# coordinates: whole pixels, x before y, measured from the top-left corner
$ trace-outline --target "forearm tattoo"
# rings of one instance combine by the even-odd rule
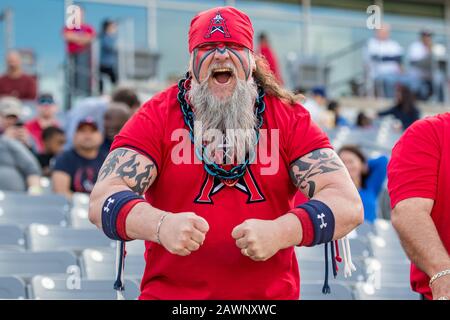
[[[330,172],[337,171],[342,167],[336,155],[332,150],[322,149],[318,149],[300,158],[293,163],[290,168],[290,175],[293,182],[299,190],[310,198],[314,196],[316,188],[316,184],[313,177]]]
[[[156,167],[154,163],[146,164],[144,168],[137,159],[138,154],[126,149],[116,149],[109,154],[102,167],[99,172],[98,181],[103,181],[106,177],[111,176],[119,177],[129,186],[131,190],[139,194],[143,194],[150,185],[154,178],[154,174],[152,174],[152,170]],[[126,155],[131,155],[125,162],[124,159]]]

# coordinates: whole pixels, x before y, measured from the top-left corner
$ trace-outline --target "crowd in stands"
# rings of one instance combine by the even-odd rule
[[[385,23],[381,28],[376,31],[375,37],[369,40],[365,52],[365,69],[369,86],[368,90],[372,95],[390,98],[392,98],[396,95],[395,88],[399,83],[409,88],[418,99],[423,100],[427,100],[432,97],[437,101],[443,102],[444,98],[443,87],[444,87],[445,71],[442,65],[442,60],[439,53],[438,46],[433,41],[433,33],[429,30],[425,29],[420,32],[419,38],[411,44],[407,50],[406,50],[395,40],[390,37],[391,27]]]
[[[31,78],[21,72],[16,81],[12,81],[8,86],[0,86],[0,190],[13,191],[27,191],[37,194],[41,192],[40,176],[49,177],[54,191],[70,198],[74,192],[90,193],[95,183],[98,172],[109,150],[114,137],[130,117],[139,107],[141,103],[133,90],[126,88],[118,88],[110,95],[82,99],[69,112],[61,113],[61,109],[50,93],[41,93],[34,99],[32,116],[26,114],[24,101],[33,101],[33,96],[29,94],[28,82]],[[7,55],[7,70],[5,75],[1,77],[2,81],[13,75],[17,75],[14,70],[21,70],[20,58],[15,51]]]

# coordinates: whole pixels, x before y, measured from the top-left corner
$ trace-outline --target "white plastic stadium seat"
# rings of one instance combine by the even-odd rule
[[[356,285],[357,299],[362,300],[419,300],[420,296],[416,293],[412,291],[409,285],[383,285],[380,289],[376,289],[372,284],[366,283],[359,283]]]
[[[22,192],[0,191],[0,206],[5,205],[14,205],[30,207],[35,207],[43,205],[49,207],[62,207],[67,206],[67,210],[69,206],[69,202],[64,196],[57,194],[32,195]]]
[[[35,275],[40,274],[66,274],[68,267],[73,266],[77,266],[77,261],[76,257],[73,253],[66,251],[36,252],[18,252],[0,251],[0,276],[9,276],[13,275],[25,278],[30,278]]]
[[[306,281],[323,281],[325,274],[325,265],[324,260],[303,260],[300,258],[298,258],[300,273],[301,282]],[[351,277],[345,278],[343,271],[344,266],[343,263],[338,264],[339,270],[336,279],[333,278],[331,262],[329,260],[329,279],[330,285],[339,281],[351,284],[358,282],[365,281],[367,276],[366,273],[365,266],[362,262],[354,260],[353,262],[357,270],[353,272]]]
[[[45,225],[37,224],[33,224],[29,226],[28,234],[29,248],[34,251],[43,251],[55,249],[62,250],[66,250],[81,251],[86,248],[93,247],[103,247],[110,248],[115,246],[115,242],[107,237],[100,230],[80,229],[76,229]]]
[[[0,250],[9,250],[13,249],[18,250],[25,250],[25,238],[22,230],[18,226],[14,225],[0,225]]]
[[[113,281],[109,280],[94,280],[82,279],[78,282],[74,281],[68,286],[67,278],[63,277],[35,276],[31,282],[31,299],[54,300],[116,300],[116,292],[113,288]],[[139,295],[139,289],[136,282],[129,280],[125,280],[125,298],[128,300],[135,300]]]
[[[82,252],[82,262],[83,274],[89,279],[115,279],[115,250],[105,250],[87,249]],[[145,261],[143,255],[133,255],[128,252],[125,261],[125,267],[124,274],[126,278],[136,279],[140,279],[143,275],[145,267]]]
[[[70,211],[70,217],[71,225],[73,228],[80,229],[97,229],[95,225],[90,222],[88,216],[88,209],[83,207],[73,207]]]

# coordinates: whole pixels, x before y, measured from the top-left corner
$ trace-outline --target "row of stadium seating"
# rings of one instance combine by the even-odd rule
[[[63,197],[51,194],[36,196],[7,192],[0,192],[0,298],[56,299],[115,299],[115,293],[112,287],[115,274],[115,243],[102,234],[89,222],[87,217],[88,199],[85,195],[75,195],[71,204]],[[418,299],[417,295],[413,294],[409,288],[409,265],[396,235],[389,222],[380,220],[373,226],[364,224],[351,234],[352,256],[357,269],[351,278],[344,278],[341,271],[336,279],[329,281],[332,291],[331,295],[322,295],[321,290],[324,274],[323,247],[305,248],[296,248],[302,281],[301,293],[302,299]],[[137,286],[143,273],[145,262],[143,257],[144,249],[143,241],[127,242],[127,255],[125,271],[127,282],[126,298],[135,299],[139,291]],[[73,290],[67,284],[77,273],[80,277],[80,290]]]

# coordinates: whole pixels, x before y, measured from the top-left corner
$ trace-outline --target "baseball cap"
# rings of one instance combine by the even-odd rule
[[[84,125],[89,125],[98,130],[98,125],[94,118],[92,117],[85,117],[79,121],[77,126],[77,130]]]
[[[5,116],[9,116],[14,115],[12,116],[20,117],[22,114],[22,104],[20,100],[14,97],[2,97],[4,98],[0,98],[0,111],[1,115]]]
[[[321,86],[316,86],[318,87],[314,87],[312,90],[313,95],[316,95],[321,96],[325,98],[327,97],[326,90],[325,88]]]
[[[433,36],[433,32],[429,29],[423,29],[420,31],[420,35],[423,36]]]
[[[55,103],[54,99],[52,95],[47,93],[46,93],[39,95],[39,96],[37,100],[38,105],[51,105],[55,104]]]

